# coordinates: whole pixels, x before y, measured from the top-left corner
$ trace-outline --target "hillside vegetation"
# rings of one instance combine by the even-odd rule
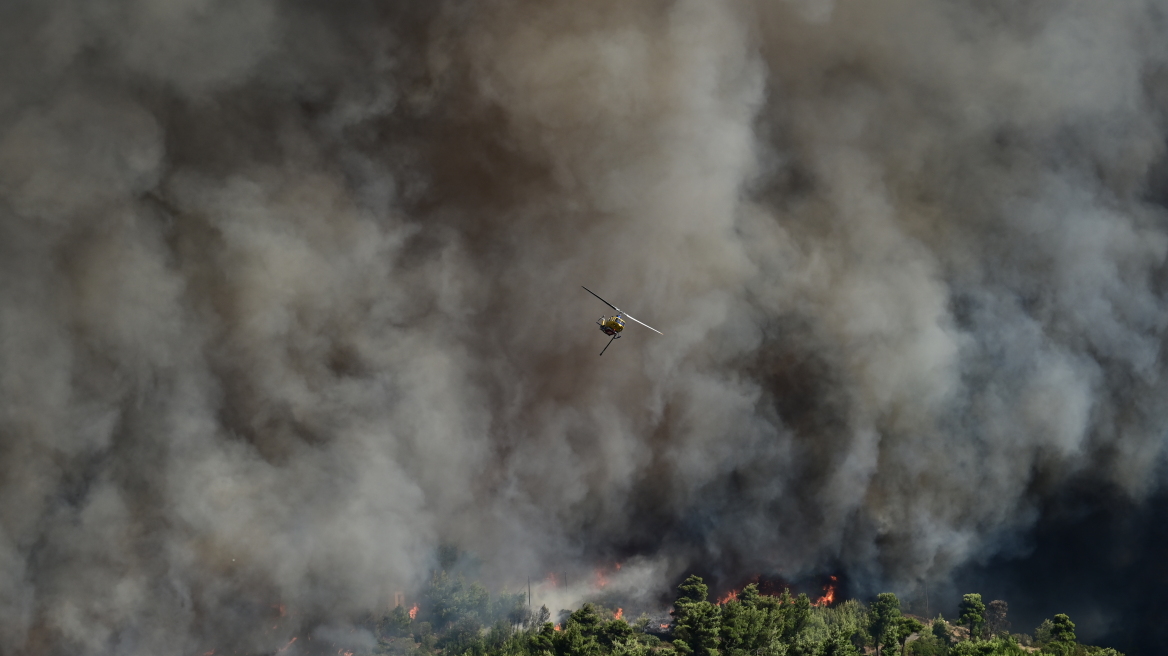
[[[896,594],[882,593],[868,604],[853,600],[818,607],[804,594],[764,595],[753,583],[722,603],[708,600],[708,588],[700,577],[691,576],[679,586],[668,623],[652,622],[646,615],[629,622],[620,611],[589,602],[574,611],[561,610],[556,623],[547,607],[530,610],[522,593],[491,596],[480,586],[438,572],[420,601],[409,608],[399,606],[376,622],[377,653],[397,656],[838,656],[868,654],[895,656],[1023,656],[1034,653],[1064,656],[1123,656],[1113,649],[1079,644],[1070,617],[1060,614],[1043,622],[1032,634],[1009,634],[1006,603],[997,599],[985,605],[979,594],[964,594],[957,618],[928,620],[903,614]]]

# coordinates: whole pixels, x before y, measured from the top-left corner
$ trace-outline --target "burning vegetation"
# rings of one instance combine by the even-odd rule
[[[626,617],[624,605],[613,609],[592,601],[554,616],[545,605],[534,610],[526,593],[490,595],[479,585],[441,573],[433,577],[429,588],[408,612],[400,605],[376,625],[377,653],[405,656],[814,656],[874,655],[957,656],[978,654],[1020,656],[1029,652],[1121,656],[1113,650],[1080,645],[1075,638],[1074,625],[1065,614],[1046,621],[1031,635],[1009,633],[1004,600],[982,604],[979,594],[964,595],[957,618],[949,622],[939,616],[932,620],[903,613],[897,595],[883,592],[868,604],[854,599],[837,601],[838,577],[831,576],[818,599],[784,589],[776,594],[766,594],[775,584],[754,582],[711,599],[705,581],[692,575],[678,587],[668,622],[661,623],[643,612],[635,621]]]
[[[824,594],[813,603],[814,606],[829,606],[834,602],[835,598],[836,585],[838,581],[838,577],[834,576],[830,577],[831,582],[824,587]]]

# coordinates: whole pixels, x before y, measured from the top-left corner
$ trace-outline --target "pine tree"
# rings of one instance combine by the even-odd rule
[[[720,641],[720,608],[707,601],[708,589],[701,578],[696,575],[692,575],[678,587],[679,595],[675,602],[672,614],[674,618],[674,646],[681,654],[700,656],[719,656],[718,648]]]
[[[896,642],[896,631],[902,617],[899,599],[894,593],[879,593],[869,612],[869,631],[875,644],[877,656],[881,654],[883,647]]]
[[[969,626],[970,636],[970,640],[977,640],[985,623],[985,612],[986,608],[983,602],[980,594],[973,593],[969,594],[965,594],[959,607],[960,617],[959,622]]]

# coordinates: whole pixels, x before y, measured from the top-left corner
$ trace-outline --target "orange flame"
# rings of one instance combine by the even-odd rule
[[[279,649],[276,653],[281,653],[287,650],[291,645],[297,641],[298,637],[293,637],[285,646]]]
[[[557,631],[562,631],[561,625],[560,624],[556,624],[554,627],[554,630]]]
[[[608,578],[602,570],[595,570],[595,579],[597,587],[602,588],[606,586],[608,582]]]
[[[812,603],[813,606],[822,607],[830,606],[834,602],[835,592],[835,582],[838,580],[836,576],[830,576],[832,583],[824,587],[825,594]]]
[[[666,630],[669,628],[669,624],[665,623],[667,624],[661,624],[659,625],[660,629],[665,630]]]
[[[408,612],[411,621],[415,619],[417,615],[418,611],[418,605],[419,604],[415,603]]]
[[[716,603],[720,605],[727,603],[732,600],[736,600],[738,596],[738,590],[731,590],[723,597],[719,599]]]
[[[618,608],[614,615],[614,620],[618,620],[622,619],[623,615],[623,608]]]

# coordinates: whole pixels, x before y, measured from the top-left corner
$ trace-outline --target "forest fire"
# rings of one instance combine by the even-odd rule
[[[622,619],[623,615],[623,608],[618,608],[614,614],[614,620],[618,620]]]
[[[831,583],[824,587],[824,595],[822,596],[812,603],[813,606],[822,607],[830,606],[835,601],[835,590],[838,579],[835,575],[830,577]]]
[[[282,653],[291,647],[298,639],[298,637],[293,637],[290,641],[276,652],[277,654]]]
[[[415,603],[408,612],[409,617],[411,621],[415,620],[419,609],[419,604]]]
[[[727,603],[738,598],[739,590],[730,590],[727,594],[717,600],[716,605],[722,605]]]
[[[594,571],[595,585],[598,588],[604,588],[609,582],[609,576],[613,573],[619,572],[621,569],[621,563],[617,562],[612,565],[612,570],[608,571],[604,568],[599,568]]]

